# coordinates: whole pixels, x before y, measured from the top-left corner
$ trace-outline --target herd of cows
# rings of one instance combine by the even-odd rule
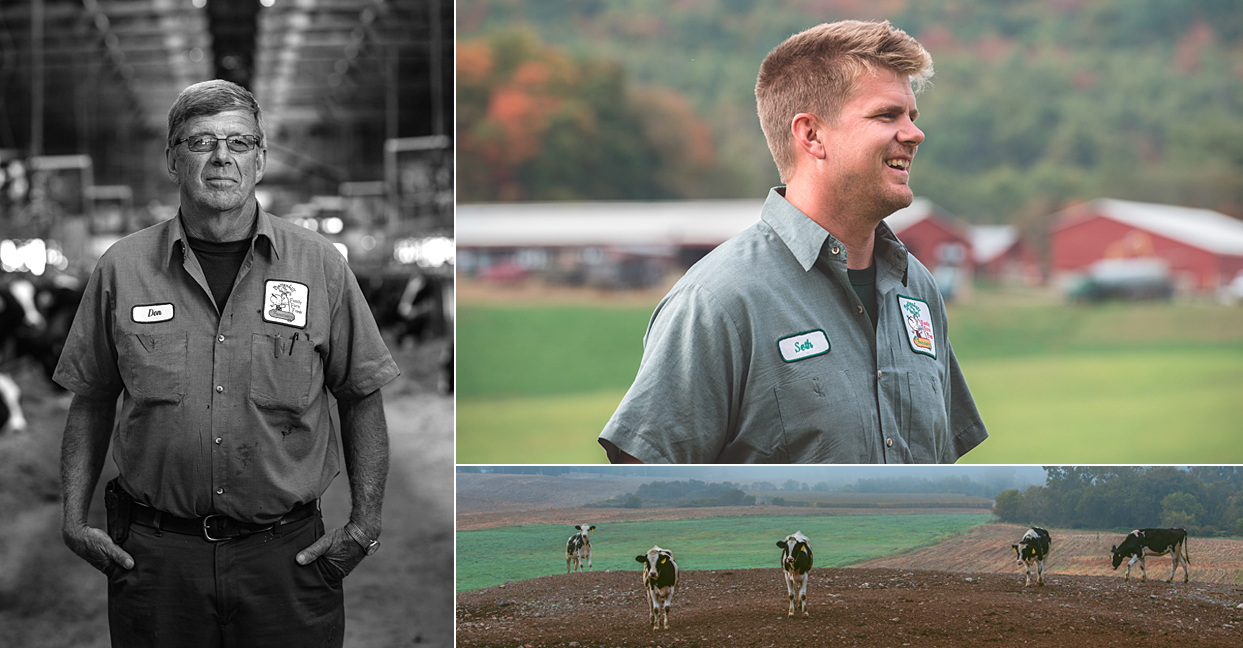
[[[1187,532],[1180,528],[1149,528],[1135,530],[1128,534],[1119,545],[1111,547],[1112,566],[1115,570],[1129,557],[1124,579],[1128,581],[1131,568],[1137,561],[1141,567],[1142,579],[1146,581],[1145,556],[1172,555],[1173,567],[1167,582],[1171,583],[1180,564],[1183,568],[1185,582],[1189,581],[1188,567]],[[669,550],[654,546],[645,553],[636,556],[635,560],[643,564],[642,581],[649,605],[651,630],[669,629],[668,615],[678,578],[678,568]],[[808,617],[806,594],[809,573],[813,565],[810,539],[799,530],[775,544],[782,550],[780,562],[787,588],[789,605],[787,617],[795,617],[796,609]],[[1031,584],[1031,577],[1034,569],[1037,585],[1044,585],[1045,561],[1049,555],[1052,539],[1048,531],[1039,527],[1031,527],[1012,548],[1019,564],[1025,568],[1025,587]],[[574,526],[577,532],[566,541],[567,573],[591,569],[591,544],[589,534],[597,527],[583,524]]]

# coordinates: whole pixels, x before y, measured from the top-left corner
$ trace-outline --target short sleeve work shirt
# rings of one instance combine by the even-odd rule
[[[195,517],[218,513],[253,522],[273,522],[296,505],[318,499],[339,471],[338,443],[330,414],[329,392],[339,399],[358,399],[383,386],[399,374],[345,258],[325,238],[258,210],[256,230],[223,312],[218,311],[201,268],[187,242],[179,216],[120,240],[103,255],[89,280],[54,378],[69,390],[86,397],[108,399],[123,395],[113,439],[113,453],[124,488],[140,501],[175,516]]]
[[[988,436],[948,340],[944,305],[930,272],[906,250],[883,222],[877,229],[874,251],[878,321],[875,328],[848,279],[845,246],[787,201],[779,188],[771,191],[763,208],[760,222],[715,249],[689,270],[655,309],[644,339],[644,351],[637,377],[599,438],[612,456],[618,448],[647,463],[916,463],[953,462]]]

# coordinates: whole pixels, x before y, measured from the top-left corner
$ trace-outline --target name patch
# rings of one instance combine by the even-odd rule
[[[911,350],[915,352],[936,358],[936,338],[932,323],[931,310],[927,302],[917,299],[898,295],[897,298]]]
[[[131,316],[132,321],[136,323],[155,323],[168,321],[174,319],[174,305],[171,303],[163,304],[141,305],[132,307]]]
[[[814,330],[783,338],[777,341],[782,358],[786,362],[792,362],[824,354],[830,351],[831,346],[826,334],[823,330]]]
[[[265,284],[265,299],[263,313],[263,317],[265,321],[301,328],[306,327],[307,303],[309,292],[308,286],[297,282],[281,280],[268,280]]]

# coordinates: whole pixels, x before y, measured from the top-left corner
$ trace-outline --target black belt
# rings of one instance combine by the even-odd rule
[[[266,524],[242,522],[224,515],[215,514],[197,518],[183,518],[170,515],[134,501],[132,512],[132,522],[159,530],[188,535],[200,536],[211,542],[228,540],[275,529],[282,525],[304,520],[315,514],[318,509],[318,500],[298,505],[276,522]]]

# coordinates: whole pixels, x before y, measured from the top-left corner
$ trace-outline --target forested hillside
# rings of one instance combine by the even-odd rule
[[[1106,197],[1197,206],[1243,215],[1243,3],[1225,0],[611,0],[465,0],[459,3],[459,196],[463,201],[494,200],[715,197],[760,197],[777,179],[754,113],[753,85],[763,55],[789,35],[820,22],[847,18],[886,19],[919,38],[935,58],[934,86],[920,97],[920,125],[926,133],[910,180],[917,193],[974,222],[1015,222],[1026,226],[1071,202]]]

